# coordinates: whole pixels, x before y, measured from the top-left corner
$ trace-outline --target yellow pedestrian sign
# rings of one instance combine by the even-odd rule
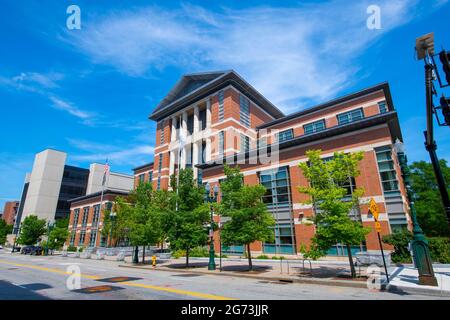
[[[376,221],[375,222],[375,230],[379,233],[382,231],[380,222]]]
[[[369,211],[374,217],[376,221],[378,220],[379,212],[378,206],[373,198],[372,197],[369,203]]]

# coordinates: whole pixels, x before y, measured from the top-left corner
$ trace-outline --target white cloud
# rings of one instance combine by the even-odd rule
[[[95,152],[86,154],[81,154],[69,156],[71,160],[75,161],[88,162],[98,162],[103,163],[107,158],[111,165],[111,166],[116,165],[129,165],[134,166],[139,165],[145,163],[149,161],[154,152],[154,148],[148,145],[139,145],[132,147],[126,147],[122,150],[112,151]]]
[[[47,74],[43,74],[35,72],[31,72],[27,73],[22,72],[21,74],[12,78],[13,81],[16,82],[19,86],[23,84],[32,84],[30,85],[36,84],[44,88],[54,88],[58,87],[56,82],[63,79],[64,75],[60,73],[51,72]]]
[[[65,111],[72,115],[81,119],[87,119],[92,117],[94,115],[91,113],[87,112],[80,109],[76,106],[68,102],[54,96],[50,96],[49,99],[53,102],[52,107],[59,110]]]
[[[384,34],[416,17],[418,9],[427,13],[429,1],[409,0],[388,0],[376,1],[381,8],[382,30],[370,30],[366,28],[367,10],[372,1],[351,2],[338,0],[319,4],[301,4],[296,8],[257,7],[252,9],[232,10],[224,9],[218,13],[194,5],[184,5],[180,8],[167,10],[157,7],[151,7],[110,14],[85,23],[80,33],[68,33],[69,40],[95,62],[114,66],[119,70],[132,76],[141,76],[173,66],[187,72],[215,69],[235,69],[267,97],[285,111],[290,112],[305,100],[323,100],[334,96],[342,89],[352,84],[359,69],[354,60]],[[434,2],[434,9],[443,2]]]

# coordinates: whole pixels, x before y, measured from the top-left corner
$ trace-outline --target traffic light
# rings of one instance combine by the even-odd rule
[[[450,125],[450,99],[448,99],[443,96],[442,96],[440,100],[441,107],[442,111],[445,121],[446,125]]]
[[[445,74],[446,78],[448,84],[450,84],[450,53],[444,50],[439,53],[439,57],[441,62],[443,66],[443,70]]]

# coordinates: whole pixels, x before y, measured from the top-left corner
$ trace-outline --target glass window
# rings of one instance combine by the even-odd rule
[[[164,123],[162,120],[159,124],[160,130],[160,144],[163,144],[164,142]]]
[[[199,113],[199,121],[200,131],[205,130],[206,128],[206,110],[200,110]]]
[[[219,121],[223,121],[224,119],[224,91],[222,90],[218,93],[219,111]]]
[[[250,148],[250,146],[249,137],[242,134],[241,135],[241,146],[240,151],[243,152],[248,152]]]
[[[93,227],[96,227],[98,225],[100,214],[100,204],[94,206],[94,214],[92,224]]]
[[[76,228],[78,223],[79,217],[80,209],[76,209],[75,208],[74,213],[73,228]]]
[[[83,209],[82,226],[82,227],[86,227],[88,219],[89,213],[89,207],[84,207]]]
[[[139,182],[139,183],[143,183],[145,178],[145,174],[141,174],[138,176]]]
[[[282,142],[293,138],[293,129],[289,129],[278,133],[278,143],[280,143]]]
[[[152,183],[153,173],[151,170],[149,173],[149,182]]]
[[[90,247],[94,247],[96,243],[95,243],[96,241],[97,231],[95,230],[90,233],[89,245]]]
[[[72,231],[70,239],[70,246],[74,246],[76,233],[74,232],[76,231]]]
[[[392,159],[392,152],[389,146],[381,147],[375,149],[378,166],[380,174],[380,177],[384,193],[388,195],[396,195],[400,194],[396,172],[394,168],[394,163]]]
[[[315,122],[304,125],[304,134],[309,134],[321,131],[325,129],[325,121],[323,118],[322,120],[316,121]]]
[[[353,110],[340,114],[337,115],[337,117],[339,125],[350,123],[364,118],[362,108]]]
[[[219,132],[219,143],[218,148],[219,148],[218,152],[219,150],[219,155],[222,156],[224,155],[224,131],[220,131],[222,132]]]
[[[248,127],[250,126],[250,118],[249,105],[249,101],[245,96],[241,94],[240,97],[240,123]]]
[[[187,121],[187,129],[188,135],[191,135],[193,133],[194,121],[194,115],[192,114],[188,116]]]
[[[383,114],[381,113],[386,113],[388,111],[387,106],[385,101],[380,102],[378,104],[380,113]]]
[[[83,229],[80,233],[80,236],[78,244],[79,246],[83,246],[85,241],[85,232]]]

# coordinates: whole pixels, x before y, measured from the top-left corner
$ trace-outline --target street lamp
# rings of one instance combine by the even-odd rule
[[[428,243],[418,222],[414,203],[415,197],[410,184],[410,171],[407,165],[407,157],[406,157],[404,145],[398,138],[393,146],[396,152],[401,169],[403,180],[406,188],[411,217],[413,222],[413,239],[411,244],[412,246],[414,263],[418,270],[419,274],[419,284],[423,285],[438,286],[437,280],[434,274],[430,253],[429,252]]]
[[[112,236],[114,225],[116,214],[116,213],[111,210],[110,214],[109,217],[110,215],[111,225],[109,235],[109,246],[107,247],[111,247],[112,245]]]
[[[215,260],[214,243],[214,237],[213,239],[214,234],[213,225],[214,227],[213,212],[213,207],[212,203],[217,201],[218,189],[218,185],[214,186],[214,191],[212,195],[211,192],[211,188],[208,182],[206,185],[206,199],[210,204],[210,228],[209,232],[210,242],[209,259],[208,270],[215,270],[216,268]]]
[[[50,233],[53,227],[53,224],[50,224],[50,222],[47,222],[47,238],[45,252],[46,257],[48,255],[49,245],[49,239]]]

